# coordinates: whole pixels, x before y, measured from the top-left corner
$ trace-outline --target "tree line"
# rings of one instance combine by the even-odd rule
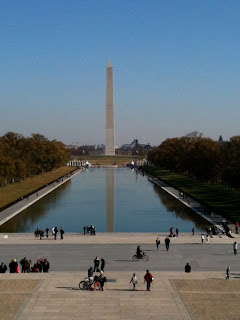
[[[31,137],[25,137],[20,134],[12,132],[7,132],[4,136],[0,137],[0,185],[4,185],[15,181],[19,181],[31,176],[40,174],[46,172],[64,165],[71,159],[68,151],[63,143],[55,140],[54,141],[50,141],[42,135],[38,134],[32,134]]]
[[[183,174],[201,181],[205,181],[217,184],[222,184],[233,188],[240,189],[240,136],[232,136],[229,141],[222,141],[222,139],[215,141],[210,138],[206,137],[196,131],[185,136],[166,139],[161,144],[148,154],[148,159],[155,165],[169,170],[174,172]]]

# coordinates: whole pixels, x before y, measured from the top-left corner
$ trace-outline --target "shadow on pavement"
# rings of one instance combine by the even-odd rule
[[[122,262],[135,262],[132,260],[115,260],[113,261]]]
[[[123,291],[134,292],[132,291],[137,292],[146,291],[148,290],[135,290],[135,291],[131,289],[121,289],[115,288],[117,289],[106,289],[109,291]]]
[[[55,287],[57,288],[69,290],[81,290],[77,287]]]

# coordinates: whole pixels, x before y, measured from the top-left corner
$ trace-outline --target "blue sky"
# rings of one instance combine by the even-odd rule
[[[105,143],[106,66],[110,57],[114,68],[114,88],[116,144],[131,142],[136,137],[142,142],[158,145],[167,137],[180,136],[196,130],[217,140],[221,133],[224,139],[240,134],[240,89],[240,63],[239,19],[240,1],[196,1],[192,0],[164,1],[121,0],[117,1],[95,0],[66,0],[16,1],[6,0],[0,2],[0,85],[1,89],[0,102],[0,136],[9,131],[14,131],[27,136],[35,132],[42,133],[50,139],[59,139],[66,143],[79,142],[80,144]]]

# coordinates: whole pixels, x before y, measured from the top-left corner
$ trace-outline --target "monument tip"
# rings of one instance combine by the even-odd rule
[[[107,66],[108,68],[112,68],[112,64],[110,58]]]

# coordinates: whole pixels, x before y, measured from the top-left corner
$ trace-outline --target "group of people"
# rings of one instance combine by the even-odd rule
[[[153,276],[152,275],[149,271],[150,270],[146,270],[146,273],[144,277],[144,284],[146,281],[147,287],[147,291],[150,291],[150,287],[153,280]],[[138,284],[136,273],[133,273],[133,275],[130,281],[131,284],[132,282],[133,287],[133,291],[137,290],[136,289],[136,285]]]
[[[40,238],[40,240],[41,240],[43,236],[44,238],[44,231],[37,228],[34,233],[35,237]],[[58,233],[59,231],[57,227],[52,227],[52,236],[54,236],[55,241],[57,238]],[[65,232],[64,231],[63,227],[61,227],[60,230],[60,236],[62,240],[63,238],[63,236]],[[45,229],[46,237],[47,238],[49,237],[49,233],[50,229],[48,227]]]
[[[17,273],[42,272],[48,272],[50,267],[50,265],[47,259],[45,258],[39,258],[36,263],[35,262],[32,266],[32,261],[27,259],[25,256],[22,260],[21,258],[19,265],[16,259],[13,259],[9,264],[9,272],[12,273]],[[6,273],[6,272],[8,269],[6,265],[2,261],[2,263],[0,266],[0,273]],[[21,265],[21,270],[20,268]]]
[[[175,234],[174,229],[172,226],[169,231],[170,231],[169,236],[170,237],[178,237],[179,236],[179,232],[178,228],[176,228],[176,232]]]
[[[101,259],[101,263],[100,265],[100,260],[97,256],[94,260],[94,270],[92,271],[96,272],[94,271],[98,272],[103,271],[104,273],[105,265],[105,261],[102,257]]]
[[[92,225],[90,227],[88,226],[84,226],[83,229],[84,235],[88,234],[95,235],[96,235],[96,227]]]
[[[106,281],[106,277],[104,275],[104,270],[100,270],[98,269],[95,271],[99,272],[99,275],[95,275],[94,277],[95,268],[95,266],[93,270],[93,267],[90,267],[88,270],[88,275],[89,283],[91,283],[94,281],[92,280],[97,280],[99,282],[101,289],[102,292],[104,289],[104,284]],[[100,259],[104,261],[104,265],[105,267],[105,263],[104,259]]]
[[[169,250],[170,242],[170,241],[169,237],[166,237],[164,241],[165,242],[165,246],[167,251]],[[160,246],[160,241],[159,237],[157,237],[156,242],[156,246],[158,251]]]

